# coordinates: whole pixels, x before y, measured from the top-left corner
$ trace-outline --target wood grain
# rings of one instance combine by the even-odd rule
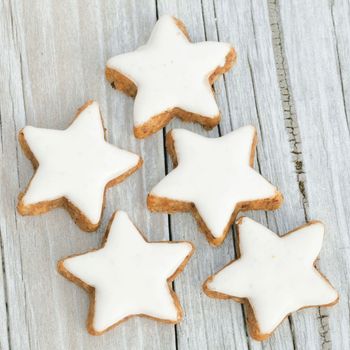
[[[0,234],[0,321],[0,349],[7,350],[9,349],[8,319],[7,304],[7,298],[6,277],[4,257],[4,246],[2,234]],[[10,27],[9,23],[8,8],[5,3],[1,3],[0,8],[0,21],[3,25],[0,28],[0,46],[0,50],[4,53],[0,62],[0,72],[4,72],[6,65],[10,62],[10,57],[14,54],[13,49],[13,44],[9,39],[9,33]],[[0,118],[5,108],[3,101],[8,97],[7,90],[0,88]],[[2,132],[0,135],[0,161],[2,165],[4,161],[3,136]],[[0,232],[2,232],[5,227],[5,223],[1,215],[0,217]],[[10,74],[4,74],[2,79],[5,85],[5,82],[9,83]],[[0,185],[0,197],[3,198],[4,194],[3,187]],[[4,180],[4,170],[1,166],[1,179]],[[3,213],[3,207],[0,203],[0,209]]]
[[[0,73],[2,84],[0,90],[1,139],[0,268],[0,349],[222,349],[350,349],[349,297],[350,245],[348,214],[350,209],[349,115],[350,111],[350,6],[347,0],[317,1],[177,0],[65,1],[22,1],[0,0]],[[250,123],[258,129],[259,140],[255,167],[284,193],[285,201],[281,209],[271,213],[258,212],[246,214],[282,234],[312,218],[324,221],[327,231],[319,263],[321,269],[340,292],[340,304],[332,309],[309,309],[294,314],[281,325],[271,339],[261,344],[248,338],[243,308],[235,302],[210,299],[202,293],[201,286],[204,280],[234,257],[234,233],[218,248],[211,248],[190,214],[152,214],[147,210],[145,198],[148,192],[173,166],[164,149],[164,131],[143,140],[136,140],[132,133],[133,99],[113,90],[103,77],[106,58],[135,49],[146,41],[158,16],[164,14],[175,15],[185,23],[193,41],[216,40],[231,42],[237,51],[237,65],[215,83],[215,92],[222,115],[220,126],[209,132],[196,125],[173,120],[166,129],[182,127],[213,138]],[[101,337],[91,337],[85,330],[88,301],[86,293],[59,276],[55,269],[57,259],[98,246],[109,218],[116,209],[124,209],[149,240],[190,239],[198,249],[183,273],[173,283],[184,309],[184,321],[175,327],[144,319],[133,319]],[[139,154],[145,159],[143,167],[123,183],[107,192],[106,207],[101,228],[95,233],[82,233],[62,209],[37,217],[20,217],[15,210],[18,192],[25,187],[33,171],[30,164],[18,148],[17,131],[25,125],[63,129],[70,123],[76,110],[89,98],[96,99],[100,104],[111,143]]]
[[[349,4],[344,2],[336,2],[321,1],[317,3],[310,1],[302,2],[280,2],[281,29],[283,33],[285,56],[288,66],[290,81],[300,134],[303,162],[306,175],[305,183],[307,204],[306,211],[309,218],[323,220],[327,229],[320,257],[320,267],[341,294],[339,304],[331,310],[320,309],[319,316],[321,322],[320,331],[323,348],[346,349],[350,347],[349,322],[349,280],[350,257],[349,252],[350,240],[348,214],[350,207],[349,194],[350,184],[348,180],[350,173],[350,163],[349,158],[350,142],[347,112],[348,90],[344,89],[346,84],[343,79],[349,74],[349,68],[344,65],[344,52],[349,52],[349,33],[346,26],[340,28],[339,23],[344,16],[349,22]]]
[[[17,216],[14,209],[19,185],[16,136],[14,131],[20,122],[24,123],[24,107],[19,49],[19,32],[16,28],[16,18],[13,13],[12,5],[7,1],[3,1],[1,5],[1,41],[3,48],[0,61],[2,82],[0,103],[1,123],[1,141],[2,148],[1,159],[2,163],[1,198],[1,228],[2,270],[4,274],[2,289],[6,293],[8,317],[2,313],[6,310],[6,305],[2,305],[1,323],[7,319],[7,325],[2,326],[2,333],[1,346],[7,347],[11,344],[14,349],[29,349],[29,332],[27,320],[25,294],[25,283],[22,277],[22,262],[20,238],[17,229]],[[4,328],[8,330],[8,336],[4,335]],[[18,338],[16,334],[22,334]],[[8,342],[6,345],[6,337]]]

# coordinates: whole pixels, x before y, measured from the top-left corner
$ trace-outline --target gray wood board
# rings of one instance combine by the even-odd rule
[[[350,209],[349,191],[350,162],[349,157],[350,143],[347,111],[349,98],[348,89],[349,66],[345,62],[345,53],[349,54],[349,3],[340,1],[331,2],[325,1],[314,2],[308,1],[302,2],[281,2],[280,12],[286,63],[288,67],[290,83],[300,133],[303,164],[306,177],[307,218],[322,220],[326,225],[327,229],[324,241],[324,246],[320,256],[320,267],[341,294],[339,304],[331,310],[325,309],[320,310],[322,344],[326,347],[332,347],[336,349],[350,349],[349,299],[350,243],[348,214]],[[344,27],[338,26],[343,21]]]

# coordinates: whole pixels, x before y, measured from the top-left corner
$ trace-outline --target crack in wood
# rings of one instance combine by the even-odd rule
[[[28,306],[27,308],[28,302],[28,295],[26,283],[24,278],[23,269],[22,251],[22,247],[20,239],[19,239],[20,259],[21,279],[23,285],[23,289],[24,295],[23,294],[24,307],[24,315],[26,324],[29,325]],[[28,341],[29,349],[32,349],[32,341],[31,332],[28,332]],[[17,228],[17,216],[15,213],[15,222]]]
[[[15,58],[19,64],[21,86],[21,97],[25,106],[24,96],[23,69],[22,57],[21,55],[18,35],[17,26],[13,13],[13,3],[9,2],[6,10],[9,18],[8,38],[12,43],[12,48],[14,51]],[[6,262],[10,258],[5,255],[3,230],[1,229],[0,236],[1,261],[3,274],[3,286],[4,292],[7,327],[8,348],[11,349],[13,346],[13,334],[11,335],[10,317],[9,300],[10,291],[9,290],[9,284],[10,276],[7,271]],[[17,130],[15,108],[14,109],[16,99],[12,92],[12,75],[10,74],[8,78],[9,86],[8,85],[9,102],[11,107],[11,111],[10,113],[14,128],[14,130]],[[23,271],[22,256],[20,253],[20,274],[24,289],[23,301],[26,309],[27,302],[26,289],[23,277]],[[16,147],[16,172],[18,185],[20,185],[19,164],[19,155],[18,147]],[[1,122],[1,137],[2,153],[4,153],[4,147],[2,133],[3,124]],[[28,347],[31,348],[31,336],[27,327]],[[17,233],[17,220],[16,209],[14,209],[15,225]],[[14,134],[15,144],[17,144],[16,131]],[[27,312],[25,313],[26,324],[28,325],[27,316]],[[16,208],[16,203],[14,203],[14,208]],[[18,239],[19,243],[20,245],[20,239]]]
[[[230,130],[233,130],[232,120],[231,113],[231,108],[229,100],[227,84],[226,80],[226,76],[224,73],[222,77],[224,82],[223,86],[224,86],[225,97],[228,108],[230,126]],[[220,36],[217,19],[217,12],[216,8],[215,1],[213,0],[212,5],[213,3],[213,8],[215,26],[216,38],[220,43]],[[203,0],[201,0],[202,13],[203,17],[203,23],[204,21],[204,15]],[[220,136],[222,136],[221,128],[219,123],[218,127],[218,131]],[[232,232],[234,238],[234,233],[232,230]]]
[[[322,340],[321,344],[322,348],[322,350],[331,350],[332,347],[330,335],[329,322],[328,323],[329,314],[328,310],[325,308],[318,308],[318,317],[317,317],[321,325],[320,329],[320,333]]]
[[[290,137],[289,139],[290,151],[293,156],[293,160],[299,188],[302,197],[305,220],[308,221],[308,206],[306,186],[306,178],[303,166],[303,162],[301,142],[297,118],[293,103],[293,97],[289,87],[288,65],[285,55],[283,44],[283,34],[281,29],[278,0],[268,0],[268,6],[270,23],[272,34],[272,40],[279,86],[282,100],[283,111],[286,129]],[[328,319],[328,311],[324,308],[318,306],[317,310],[319,325],[319,332],[321,339],[322,350],[327,350],[331,349],[331,338]],[[292,326],[293,321],[291,316],[289,316],[289,321]],[[294,332],[292,332],[294,345],[295,346]]]
[[[291,331],[293,347],[295,349],[297,349],[296,343],[295,330],[294,324],[293,322],[293,318],[290,316],[288,316],[288,320]]]
[[[2,281],[3,285],[2,286],[4,295],[4,299],[6,316],[6,339],[4,339],[0,341],[0,345],[4,343],[1,342],[7,340],[7,346],[10,350],[10,325],[8,321],[9,319],[8,293],[9,295],[8,288],[6,278],[6,270],[4,256],[4,249],[2,235],[3,230],[0,230],[0,248],[1,262],[0,262],[2,270]],[[2,131],[2,118],[1,105],[0,108],[0,114],[1,146],[1,153],[4,154],[3,136]]]
[[[288,69],[286,59],[284,53],[280,23],[279,13],[277,0],[269,0],[268,4],[273,46],[279,85],[281,94],[283,111],[286,129],[289,136],[289,144],[291,148],[290,152],[293,156],[294,167],[296,172],[299,189],[302,196],[305,219],[308,220],[306,206],[307,208],[307,196],[305,188],[305,173],[303,169],[303,164],[301,142],[298,124],[296,115],[292,99],[292,95],[289,86]]]
[[[341,64],[339,54],[339,49],[338,40],[335,23],[334,16],[334,0],[330,1],[330,11],[332,26],[333,34],[335,45],[335,50],[337,62],[337,66],[339,77],[343,103],[344,113],[346,117],[346,122],[348,131],[350,132],[350,128],[349,123],[350,123],[349,118],[347,112],[346,102],[345,100],[344,81],[343,77]]]
[[[2,235],[2,230],[0,233],[0,248],[1,260],[3,279],[2,277],[5,302],[6,318],[7,328],[6,326],[7,334],[7,344],[9,349],[11,348],[10,339],[10,325],[8,321],[9,319],[9,315],[8,296],[8,288],[6,278],[6,272],[4,256],[4,251]]]
[[[259,113],[257,97],[256,92],[256,85],[252,68],[249,56],[247,56],[247,62],[251,79],[252,85],[253,94],[255,111],[256,113],[258,124],[260,132],[261,143],[263,144],[264,142],[264,136],[262,130],[260,113]],[[259,173],[260,171],[260,164],[259,166]],[[255,32],[254,35],[255,37]]]
[[[264,141],[264,136],[262,130],[261,118],[258,107],[258,104],[256,92],[256,85],[253,72],[252,66],[248,55],[247,58],[247,62],[251,80],[252,84],[254,102],[255,110],[257,118],[258,125],[260,133],[261,142],[263,145]],[[259,172],[261,175],[261,167],[258,149],[256,147],[256,161]],[[263,213],[265,214],[266,224],[268,227],[268,216],[266,211]],[[254,38],[255,36],[255,29],[254,31]]]

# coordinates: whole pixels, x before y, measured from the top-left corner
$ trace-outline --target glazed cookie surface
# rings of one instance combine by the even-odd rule
[[[114,87],[131,96],[135,96],[134,113],[134,132],[136,137],[141,138],[146,137],[162,128],[175,116],[179,117],[186,121],[197,122],[210,129],[219,123],[220,117],[219,110],[211,86],[217,77],[231,68],[235,59],[234,49],[227,43],[210,42],[190,43],[184,24],[174,17],[165,15],[158,20],[146,45],[140,47],[135,51],[110,58],[107,63],[106,72],[106,78]]]
[[[120,149],[113,145],[106,142],[102,119],[97,102],[89,101],[79,110],[73,123],[65,130],[57,130],[37,128],[28,125],[20,131],[19,138],[20,143],[27,157],[31,160],[36,171],[27,188],[19,197],[18,210],[23,215],[35,215],[44,213],[54,208],[62,206],[66,208],[82,230],[92,231],[98,228],[104,205],[104,197],[105,189],[122,181],[138,169],[142,164],[142,159],[137,155]]]
[[[204,292],[209,296],[216,298],[227,299],[231,298],[247,305],[247,320],[252,338],[263,340],[268,338],[279,324],[291,313],[300,309],[313,306],[330,306],[336,303],[338,299],[338,294],[325,277],[315,268],[314,264],[321,249],[324,233],[324,225],[319,222],[311,222],[292,231],[282,237],[280,237],[262,225],[246,217],[241,217],[237,223],[239,258],[231,262],[218,272],[207,279],[203,286]]]
[[[189,242],[148,242],[131,222],[127,214],[122,211],[116,211],[111,220],[101,248],[87,253],[66,258],[58,262],[58,271],[65,277],[83,287],[91,294],[91,301],[87,325],[90,334],[99,335],[125,321],[132,316],[143,316],[169,323],[178,323],[182,318],[182,309],[175,293],[171,287],[171,283],[184,268],[193,252],[193,245]]]
[[[209,242],[214,245],[222,244],[237,214],[241,210],[259,209],[263,210],[276,209],[282,203],[282,197],[278,190],[252,168],[253,164],[256,145],[256,129],[252,126],[246,126],[218,138],[208,138],[183,129],[176,129],[169,132],[167,136],[167,148],[173,160],[175,168],[150,191],[147,201],[149,209],[153,211],[163,211],[172,213],[178,211],[192,211],[201,229],[206,235]]]

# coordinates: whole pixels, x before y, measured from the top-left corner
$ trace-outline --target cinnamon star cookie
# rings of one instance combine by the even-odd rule
[[[184,268],[193,252],[194,248],[190,242],[148,242],[131,222],[127,214],[122,211],[116,211],[111,220],[101,248],[86,253],[65,258],[58,263],[58,271],[65,277],[86,289],[91,294],[91,300],[87,325],[90,334],[99,335],[125,321],[132,316],[143,316],[169,323],[178,323],[182,318],[182,309],[177,297],[170,284]]]
[[[218,124],[220,119],[220,113],[212,89],[212,85],[218,76],[231,68],[235,60],[235,52],[231,45],[226,43],[211,42],[191,43],[184,25],[181,21],[173,17],[165,15],[158,20],[147,43],[136,50],[125,54],[118,55],[109,59],[106,68],[106,77],[113,87],[135,98],[134,111],[134,133],[137,138],[142,138],[146,137],[162,128],[175,116],[187,121],[197,122],[208,128],[212,128]]]
[[[176,129],[169,132],[167,136],[167,148],[173,160],[175,168],[150,191],[147,202],[149,209],[153,211],[175,212],[180,211],[191,211],[198,222],[201,229],[206,235],[209,242],[214,245],[222,244],[236,216],[240,210],[270,210],[278,208],[282,201],[282,196],[278,190],[252,168],[257,140],[255,127],[251,126],[246,126],[218,138],[208,138],[183,129]]]
[[[104,195],[106,188],[118,184],[138,169],[142,164],[142,159],[137,155],[120,149],[113,145],[106,142],[105,133],[101,116],[97,102],[90,101],[80,108],[74,121],[66,130],[57,130],[37,128],[28,125],[19,132],[19,141],[25,154],[31,160],[36,171],[27,188],[19,197],[18,210],[22,215],[37,215],[61,206],[65,207],[81,229],[88,231],[95,231],[99,225],[104,205]]]
[[[324,234],[324,227],[322,223],[314,221],[298,228],[281,237],[260,224],[246,217],[238,219],[237,226],[239,251],[238,259],[231,262],[217,273],[209,277],[203,287],[206,294],[214,298],[231,299],[245,304],[247,308],[247,322],[249,326],[251,336],[258,340],[264,340],[268,338],[279,324],[291,313],[300,309],[313,306],[330,306],[338,302],[338,294],[323,275],[318,271],[314,265],[321,248]]]

